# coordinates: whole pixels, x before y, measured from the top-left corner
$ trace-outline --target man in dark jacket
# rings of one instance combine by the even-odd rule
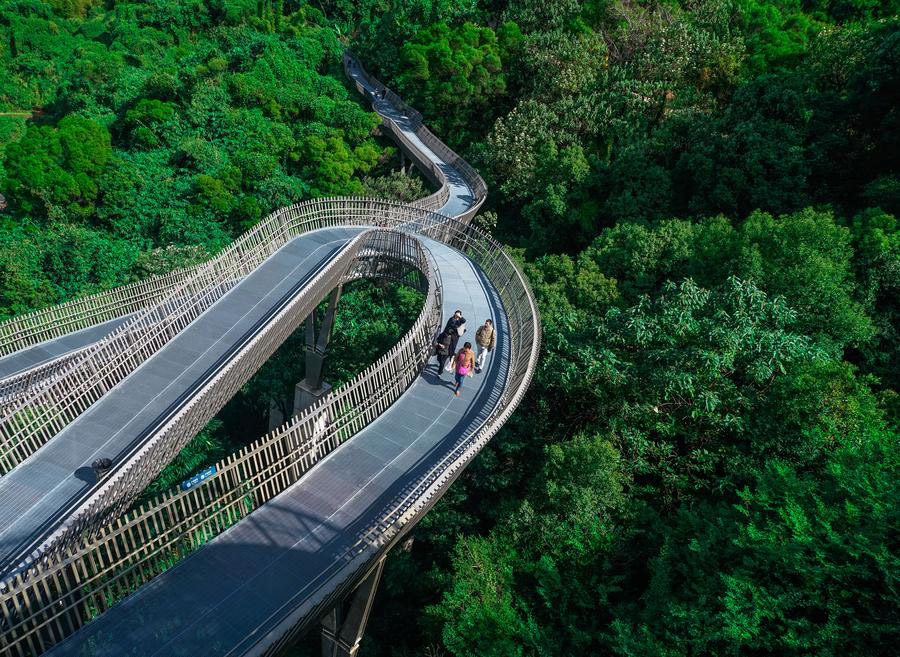
[[[438,363],[438,376],[441,376],[443,370],[448,359],[452,356],[453,352],[451,347],[454,335],[458,336],[455,331],[448,331],[446,330],[437,337],[435,345],[435,353]]]
[[[452,332],[452,342],[450,352],[452,354],[456,354],[459,337],[465,333],[465,327],[466,321],[462,314],[461,310],[456,310],[453,315],[448,321],[444,330],[445,332],[450,331]]]

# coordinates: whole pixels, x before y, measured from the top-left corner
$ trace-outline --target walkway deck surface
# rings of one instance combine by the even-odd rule
[[[474,194],[456,168],[451,164],[443,160],[422,142],[414,130],[411,120],[399,109],[386,100],[379,99],[373,96],[374,89],[356,66],[350,66],[349,75],[353,80],[360,83],[367,91],[374,110],[379,114],[394,121],[407,139],[428,159],[439,167],[447,175],[450,194],[448,201],[436,212],[453,217],[460,216],[470,209],[476,200]]]
[[[210,374],[223,366],[249,333],[258,330],[285,297],[295,295],[360,228],[336,228],[308,233],[292,240],[231,290],[166,345],[29,458],[0,479],[0,563],[10,568],[34,548],[33,541],[58,521],[70,504],[92,489],[97,484],[89,464],[99,456],[116,459],[136,445],[148,440],[172,413],[183,405]]]
[[[434,362],[384,414],[312,468],[300,481],[170,570],[161,575],[46,654],[55,656],[70,655],[159,657],[242,654],[289,614],[301,613],[357,567],[345,557],[352,546],[467,435],[481,425],[498,402],[509,367],[506,319],[495,290],[470,260],[446,246],[426,240],[438,263],[444,289],[444,317],[461,308],[470,328],[462,340],[472,339],[475,327],[489,317],[497,322],[498,348],[481,374],[466,380],[460,398],[453,397],[451,374],[436,377]]]
[[[120,317],[55,338],[43,342],[20,350],[0,358],[0,379],[37,367],[68,353],[94,343],[107,335],[128,319],[129,315]]]

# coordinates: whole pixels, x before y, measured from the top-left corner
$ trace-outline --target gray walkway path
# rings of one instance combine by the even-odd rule
[[[442,160],[422,142],[414,131],[411,121],[398,109],[385,100],[376,99],[372,95],[373,89],[368,83],[366,77],[361,75],[359,69],[353,65],[350,70],[351,77],[362,85],[369,93],[369,98],[375,111],[381,115],[395,121],[400,129],[413,145],[431,161],[440,167],[443,172],[447,175],[450,194],[448,201],[437,211],[451,217],[462,215],[470,208],[475,201],[473,193],[457,170],[450,164]]]
[[[158,657],[243,654],[287,615],[311,604],[356,568],[344,558],[348,549],[418,483],[437,462],[484,420],[498,401],[509,366],[506,319],[496,293],[479,270],[461,254],[443,245],[427,241],[439,265],[444,289],[444,318],[459,307],[468,321],[467,340],[487,316],[498,323],[498,348],[481,374],[466,380],[460,398],[453,397],[449,372],[438,378],[433,363],[383,415],[319,463],[297,483],[167,573],[160,576],[47,653],[54,656],[75,655]]]
[[[247,334],[257,331],[284,297],[296,294],[360,228],[335,228],[306,234],[291,241],[243,280],[165,346],[28,459],[0,480],[0,563],[8,568],[36,547],[34,543],[59,522],[71,505],[92,489],[96,482],[89,463],[101,456],[114,459],[149,439],[171,414],[187,402],[202,380],[223,366]]]
[[[36,367],[70,352],[93,343],[112,332],[130,316],[126,315],[122,317],[111,320],[46,341],[18,351],[0,358],[0,379]]]

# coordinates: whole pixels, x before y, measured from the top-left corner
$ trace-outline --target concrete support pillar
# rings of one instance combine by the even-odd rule
[[[295,385],[294,406],[294,415],[298,414],[313,404],[326,395],[331,391],[332,386],[326,382],[322,382],[319,387],[314,389],[310,388],[304,380]]]
[[[268,416],[269,420],[268,426],[268,430],[271,431],[285,422],[285,418],[280,408],[274,403],[270,403],[269,412]]]
[[[306,342],[305,355],[305,378],[295,386],[292,414],[297,415],[317,401],[331,390],[332,386],[323,381],[324,365],[333,329],[337,306],[342,289],[339,285],[332,293],[317,338],[315,334],[316,310],[312,311],[305,321]],[[281,425],[286,419],[276,405],[272,404],[269,411],[269,431]]]
[[[322,657],[356,657],[373,604],[374,598],[384,568],[384,558],[382,558],[373,570],[360,584],[347,600],[340,603],[321,620],[322,630]]]
[[[340,285],[332,292],[327,309],[320,328],[318,337],[315,336],[315,309],[306,319],[306,371],[304,381],[306,388],[313,391],[322,388],[323,382],[323,371],[324,363],[331,337],[338,303],[342,289]]]

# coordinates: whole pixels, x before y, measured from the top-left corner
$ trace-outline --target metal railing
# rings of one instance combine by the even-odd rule
[[[350,52],[345,52],[343,59],[345,73],[354,83],[361,94],[377,99],[384,93],[384,100],[404,114],[411,124],[416,136],[433,152],[442,160],[457,170],[473,194],[473,199],[469,208],[460,219],[467,221],[476,213],[486,198],[487,190],[485,181],[472,167],[424,125],[421,113],[405,103],[399,96],[378,80],[368,74],[357,59]],[[449,197],[449,180],[445,172],[433,163],[429,161],[432,176],[439,181],[441,189],[434,194],[416,203],[427,209],[437,210],[445,204]],[[401,126],[388,116],[379,112],[383,120],[389,124],[395,140],[402,142],[410,152],[415,152],[419,150],[406,136]]]
[[[23,398],[39,386],[48,385],[59,378],[77,359],[87,347],[83,347],[64,354],[59,357],[18,373],[9,376],[0,380],[0,414],[14,406]]]
[[[141,281],[125,285],[8,319],[0,322],[0,357],[10,354],[30,346],[139,311],[158,302],[167,292],[173,283],[182,279],[186,273],[198,266],[176,270]]]

